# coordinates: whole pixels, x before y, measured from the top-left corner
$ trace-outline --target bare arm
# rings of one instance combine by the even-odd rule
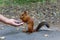
[[[0,14],[0,21],[4,22],[8,22],[6,21],[9,20],[6,16],[5,18],[4,16]]]
[[[23,24],[23,22],[19,23],[15,23],[18,21],[14,19],[10,19],[6,17],[4,17],[4,16],[0,14],[0,21],[7,24],[14,26],[19,26]]]

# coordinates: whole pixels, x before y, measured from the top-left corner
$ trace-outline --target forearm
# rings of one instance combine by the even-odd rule
[[[0,20],[1,22],[5,22],[6,24],[7,20],[9,20],[9,19],[0,14]]]
[[[14,26],[19,26],[23,24],[24,23],[17,23],[18,21],[14,19],[10,19],[0,14],[0,22],[1,22]]]

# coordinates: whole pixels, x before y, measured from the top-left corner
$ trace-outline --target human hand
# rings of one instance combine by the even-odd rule
[[[6,20],[6,23],[13,26],[17,27],[18,26],[23,25],[23,22],[20,22],[14,19],[10,19]]]

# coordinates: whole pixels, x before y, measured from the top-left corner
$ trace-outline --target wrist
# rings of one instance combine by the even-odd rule
[[[5,18],[7,19],[3,20],[5,23],[9,23],[9,20],[11,19]]]

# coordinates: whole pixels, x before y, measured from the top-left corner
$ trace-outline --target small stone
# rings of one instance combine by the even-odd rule
[[[47,20],[43,20],[41,21],[45,21]]]
[[[9,15],[5,15],[8,17],[9,17]]]
[[[54,18],[53,16],[52,19]]]
[[[21,28],[17,27],[16,30],[19,30]]]
[[[5,38],[3,35],[1,38],[0,36],[0,40],[4,40]]]
[[[3,30],[5,28],[3,27],[1,28],[0,29],[1,30]]]
[[[21,27],[24,29],[25,29],[25,27]]]
[[[48,37],[48,34],[44,34],[45,37]]]
[[[34,19],[36,17],[33,16],[32,18]]]
[[[57,19],[59,19],[58,17]]]
[[[16,17],[12,16],[10,17],[14,18]]]
[[[41,23],[40,20],[39,23]]]
[[[59,22],[58,20],[57,22]]]

